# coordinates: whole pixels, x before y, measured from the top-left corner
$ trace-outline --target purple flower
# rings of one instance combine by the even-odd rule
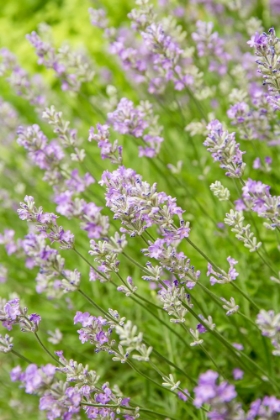
[[[201,324],[197,324],[197,327],[196,328],[200,334],[203,333],[207,332],[207,329]]]
[[[139,137],[143,136],[144,130],[148,127],[148,123],[144,119],[144,113],[137,109],[133,107],[133,102],[125,98],[122,98],[119,103],[116,110],[113,112],[108,114],[108,119],[109,123],[113,125],[114,129],[122,134],[129,134],[135,137]]]
[[[36,326],[38,326],[41,320],[41,316],[40,316],[37,314],[34,313],[29,316],[29,320],[33,322]]]
[[[17,298],[7,302],[4,307],[4,310],[8,319],[12,321],[14,321],[18,318],[17,317],[21,315],[20,307],[19,306],[19,301],[21,301]]]
[[[241,380],[243,378],[244,374],[244,373],[241,369],[237,368],[235,368],[232,373],[235,380]]]
[[[184,393],[180,391],[177,392],[178,397],[185,402],[188,400],[189,393],[187,389],[184,389]]]
[[[14,381],[12,382],[23,380],[21,379],[23,374],[20,366],[16,366],[18,367],[13,368],[10,373],[11,380]]]
[[[268,43],[268,38],[267,34],[263,33],[263,34],[256,33],[256,34],[251,37],[251,38],[247,43],[250,47],[254,47],[257,49],[263,49],[267,47]]]
[[[223,420],[227,420],[231,411],[231,405],[235,403],[231,402],[233,401],[237,394],[233,385],[231,385],[224,381],[219,384],[217,382],[218,376],[219,378],[219,374],[210,370],[205,373],[200,375],[198,385],[194,390],[195,394],[194,404],[198,409],[205,403],[210,405],[210,410],[207,416],[212,419],[217,418]],[[217,415],[221,415],[218,417]]]
[[[235,140],[235,133],[230,133],[227,131],[223,130],[222,124],[217,120],[212,120],[207,126],[208,131],[209,131],[207,139],[203,143],[211,153],[215,161],[220,161],[220,167],[226,170],[226,175],[230,177],[239,178],[241,177],[244,171],[245,167],[242,156],[245,152],[240,151],[239,145]]]

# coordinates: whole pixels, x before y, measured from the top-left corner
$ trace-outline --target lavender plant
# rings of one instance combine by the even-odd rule
[[[1,365],[0,418],[59,419],[132,419],[263,420],[280,418],[280,346],[279,267],[280,198],[278,166],[280,92],[278,20],[280,12],[276,2],[205,0],[178,1],[122,0],[119,8],[107,0],[88,6],[68,0],[59,5],[52,0],[47,4],[39,1],[30,23],[24,19],[18,30],[18,45],[10,29],[1,41],[0,60],[0,140],[1,204],[0,259],[0,359]],[[11,9],[4,5],[3,29],[16,27]],[[16,11],[25,13],[27,0],[18,5],[12,0]]]

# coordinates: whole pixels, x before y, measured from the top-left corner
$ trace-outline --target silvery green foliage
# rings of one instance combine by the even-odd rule
[[[13,337],[11,337],[7,334],[4,335],[6,336],[2,336],[0,333],[0,352],[4,353],[8,353],[8,352],[12,351],[13,347]]]
[[[268,92],[274,96],[279,95],[279,68],[280,48],[279,39],[276,35],[274,28],[270,28],[267,35],[264,31],[262,34],[258,34],[253,35],[251,39],[248,43],[250,47],[254,47],[255,54],[258,58],[257,62],[259,71],[263,76],[263,84],[268,86]]]
[[[120,339],[120,345],[126,348],[126,352],[130,353],[133,351],[137,353],[131,357],[139,361],[144,361],[149,362],[149,357],[152,351],[152,347],[147,347],[143,342],[143,333],[137,333],[137,326],[132,324],[132,323],[129,319],[125,324],[121,325],[116,325],[115,330],[118,335]]]
[[[108,278],[109,280],[109,272],[119,272],[118,265],[119,267],[118,254],[122,253],[127,244],[127,242],[125,234],[120,235],[117,231],[115,235],[107,239],[103,240],[96,241],[92,239],[90,242],[91,251],[90,249],[89,254],[95,257],[94,260],[99,264],[98,269],[102,272],[105,279]]]
[[[49,342],[55,345],[60,343],[63,337],[61,331],[57,328],[53,331],[48,330],[47,332],[49,336],[48,339]]]
[[[175,323],[185,323],[185,316],[188,311],[187,307],[193,307],[189,300],[188,296],[184,287],[180,288],[173,285],[166,288],[162,288],[158,296],[159,300],[163,303],[163,309],[173,318],[170,318],[170,322]]]
[[[77,138],[77,129],[69,129],[70,122],[64,120],[62,112],[58,112],[53,105],[48,108],[46,108],[42,114],[42,118],[50,125],[53,127],[53,132],[57,135],[59,140],[61,144],[64,148],[70,148],[75,153],[71,153],[71,160],[76,161],[82,162],[86,155],[84,149],[79,149],[79,141]]]
[[[243,221],[244,221],[244,217],[242,212],[235,211],[231,209],[229,213],[227,213],[224,222],[228,225],[232,227],[231,231],[235,233],[236,238],[244,243],[244,246],[248,248],[250,252],[254,252],[258,250],[263,243],[259,242],[250,229],[250,223],[244,226]]]
[[[161,378],[165,381],[161,384],[165,387],[168,388],[172,391],[174,391],[179,388],[180,384],[180,381],[176,381],[173,375],[174,374],[169,374],[168,376],[164,376]]]
[[[273,310],[266,311],[262,309],[258,314],[256,322],[261,331],[263,336],[271,338],[271,342],[275,349],[271,353],[276,356],[280,356],[280,313],[276,314]]]
[[[221,297],[220,299],[224,302],[223,308],[227,311],[226,314],[227,315],[229,316],[239,311],[239,305],[237,305],[234,298],[232,296],[229,301],[224,298]]]
[[[202,344],[203,344],[204,340],[200,338],[200,334],[198,330],[196,329],[197,330],[190,329],[190,331],[192,338],[194,341],[190,343],[190,346],[198,346]]]
[[[219,200],[220,201],[228,201],[230,198],[230,190],[229,192],[228,188],[224,187],[220,181],[215,181],[215,183],[213,183],[210,185],[210,189],[213,193]]]
[[[137,286],[135,286],[131,277],[129,275],[126,280],[126,284],[128,285],[122,285],[117,287],[117,289],[118,291],[123,293],[128,297],[134,294],[137,290],[138,289]]]

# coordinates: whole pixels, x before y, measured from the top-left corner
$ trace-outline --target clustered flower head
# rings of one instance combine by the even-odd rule
[[[118,388],[110,388],[109,383],[99,384],[99,377],[96,372],[81,364],[73,360],[67,360],[64,356],[62,350],[55,353],[59,359],[59,367],[49,364],[39,367],[34,364],[30,364],[26,369],[24,373],[19,365],[11,371],[11,381],[20,381],[26,393],[32,394],[40,396],[40,410],[45,411],[48,419],[62,418],[71,420],[76,418],[83,410],[88,419],[105,418],[115,418],[115,413],[122,414],[126,419],[126,413],[125,408],[129,406],[130,398],[123,398],[122,394]],[[133,420],[138,418],[137,407],[128,411],[129,419]],[[65,379],[61,381],[57,375],[59,372],[64,374]]]
[[[209,66],[209,70],[216,72],[220,75],[224,75],[228,71],[227,64],[230,59],[230,54],[227,53],[224,48],[224,40],[220,38],[218,33],[213,31],[213,22],[196,21],[196,32],[192,32],[192,39],[196,42],[196,46],[198,53],[199,57],[209,56],[210,61]]]
[[[239,208],[243,210],[251,209],[255,212],[261,217],[269,220],[263,224],[269,229],[274,230],[280,226],[280,196],[275,196],[271,195],[270,190],[270,186],[265,184],[260,181],[255,181],[251,179],[248,179],[242,189],[242,199],[238,200],[236,203]]]
[[[102,207],[98,206],[92,201],[89,202],[82,197],[89,186],[95,182],[91,174],[87,172],[82,178],[77,168],[71,170],[70,164],[74,161],[82,162],[85,156],[84,150],[78,147],[77,136],[76,129],[69,129],[69,122],[62,120],[62,113],[56,111],[54,107],[46,109],[43,114],[43,118],[47,120],[49,124],[54,127],[54,132],[58,135],[58,139],[50,142],[43,133],[38,125],[26,127],[22,126],[18,128],[18,143],[25,148],[29,152],[29,156],[36,166],[39,166],[45,173],[43,179],[52,185],[54,192],[54,201],[57,205],[56,209],[58,213],[70,219],[75,218],[79,218],[81,228],[87,232],[90,238],[100,238],[101,235],[106,235],[109,228],[109,224],[108,217],[101,214]],[[72,149],[71,158],[67,159],[66,153],[68,148]]]
[[[273,310],[266,311],[262,309],[258,314],[256,322],[261,331],[263,336],[271,338],[271,342],[274,347],[272,354],[276,356],[280,356],[280,314],[276,314]]]
[[[119,271],[118,267],[120,262],[117,258],[118,254],[122,253],[127,244],[127,242],[125,234],[120,235],[117,231],[114,236],[97,242],[93,238],[90,242],[91,251],[90,249],[89,254],[95,257],[94,259],[98,264],[97,271],[102,274],[104,280],[109,279],[110,273]]]
[[[180,284],[185,284],[187,288],[192,289],[198,281],[200,276],[200,271],[195,269],[193,265],[191,265],[190,259],[182,252],[177,252],[175,244],[170,244],[164,239],[158,239],[154,242],[149,241],[149,248],[142,250],[145,255],[158,261],[160,265],[155,267],[149,261],[146,265],[146,271],[150,274],[142,277],[145,280],[152,281],[150,280],[159,281],[163,268],[169,272],[176,278],[176,287]]]
[[[66,90],[79,91],[82,83],[91,81],[94,75],[93,66],[88,56],[82,51],[79,52],[71,50],[70,46],[66,44],[62,45],[59,49],[56,49],[50,40],[43,40],[49,35],[49,27],[45,25],[41,28],[40,35],[34,31],[26,37],[31,44],[35,48],[38,59],[38,63],[54,70],[61,83],[62,90]]]
[[[18,210],[18,214],[21,220],[26,220],[29,222],[33,222],[37,224],[36,227],[39,233],[40,233],[51,241],[51,243],[56,242],[60,243],[60,248],[64,249],[68,249],[73,248],[74,240],[74,235],[70,231],[66,231],[60,226],[58,226],[56,220],[59,217],[52,213],[44,213],[42,207],[38,208],[35,206],[35,202],[33,196],[25,196],[24,202],[20,203],[20,209]]]
[[[136,139],[140,139],[143,145],[139,146],[139,157],[143,157],[143,156],[151,158],[155,157],[160,152],[160,145],[163,141],[163,139],[160,135],[163,128],[158,123],[158,116],[154,115],[152,104],[147,101],[143,101],[135,109],[133,102],[123,97],[118,104],[116,110],[108,114],[108,123],[113,126],[114,130],[122,134],[128,134]]]
[[[207,276],[210,276],[210,281],[211,285],[213,285],[217,283],[223,284],[228,283],[235,280],[237,278],[239,274],[236,270],[234,266],[239,262],[237,261],[231,257],[228,257],[227,260],[229,264],[230,268],[227,274],[224,270],[219,269],[217,272],[210,263],[208,263],[208,267]]]
[[[245,152],[239,150],[239,144],[235,140],[235,133],[230,133],[222,128],[222,124],[218,120],[214,120],[209,123],[207,127],[208,131],[208,136],[203,144],[207,147],[207,149],[212,155],[215,161],[220,162],[220,168],[227,170],[226,175],[230,177],[236,178],[240,178],[243,174],[246,165],[243,161],[242,156]]]
[[[123,226],[120,232],[128,233],[132,236],[140,235],[149,227],[153,225],[159,226],[166,241],[171,242],[188,237],[190,229],[184,222],[181,216],[183,211],[176,203],[176,199],[166,195],[164,192],[157,192],[157,188],[156,184],[150,185],[146,182],[142,181],[142,177],[133,170],[122,166],[113,172],[105,171],[100,182],[101,185],[106,187],[106,204],[114,214],[114,219],[120,219]],[[173,218],[176,214],[179,218],[180,226],[178,229],[174,224]]]
[[[105,124],[106,125],[97,124],[96,130],[93,126],[89,131],[89,136],[88,140],[91,142],[92,140],[96,141],[101,151],[101,155],[102,159],[109,159],[113,163],[118,164],[122,164],[122,146],[118,145],[118,140],[115,140],[113,144],[109,141],[109,125]]]
[[[263,75],[263,84],[268,86],[269,93],[273,96],[278,96],[280,92],[279,91],[279,83],[280,77],[279,73],[280,69],[279,64],[279,52],[280,54],[279,38],[277,38],[274,28],[270,28],[267,33],[261,33],[263,34],[256,33],[251,39],[248,43],[249,46],[254,48],[256,56],[258,57],[257,63],[259,72]]]
[[[200,375],[197,387],[194,388],[195,396],[194,403],[196,407],[200,407],[205,403],[210,405],[210,410],[207,414],[209,419],[213,419],[217,418],[223,420],[234,419],[233,415],[242,414],[242,410],[239,405],[233,401],[237,395],[235,387],[225,381],[218,383],[219,373],[209,370],[208,371]],[[243,419],[246,417],[238,417]]]
[[[84,343],[88,341],[96,347],[95,352],[105,351],[113,355],[112,361],[118,361],[122,363],[126,362],[132,352],[133,352],[132,359],[148,362],[152,350],[151,346],[147,347],[145,343],[143,343],[143,333],[137,333],[137,327],[130,321],[125,321],[124,317],[121,318],[118,312],[110,309],[109,314],[106,318],[92,316],[88,313],[77,312],[74,320],[74,324],[81,323],[83,327],[78,331],[81,342]],[[110,337],[114,330],[120,339],[118,344],[115,339]]]
[[[77,269],[73,270],[65,269],[65,261],[61,256],[57,250],[46,244],[45,235],[29,233],[22,241],[22,248],[26,256],[26,265],[28,268],[39,267],[39,271],[36,277],[36,289],[37,293],[46,293],[48,298],[52,299],[56,297],[60,297],[64,293],[76,291],[79,287],[81,274]]]
[[[249,249],[250,252],[255,252],[261,247],[262,243],[258,241],[254,234],[251,230],[250,223],[244,226],[243,222],[245,218],[244,217],[242,211],[235,211],[231,209],[229,213],[226,214],[226,218],[224,220],[225,224],[232,226],[231,231],[234,232],[237,239],[243,242],[245,247]]]
[[[39,315],[34,313],[30,315],[26,315],[28,310],[25,306],[24,308],[20,307],[20,298],[14,298],[14,299],[7,301],[5,299],[1,299],[0,304],[0,320],[3,326],[10,331],[15,324],[19,324],[20,328],[22,332],[28,332],[37,333],[41,319]],[[9,340],[6,335],[5,340]]]
[[[15,55],[10,52],[7,48],[2,48],[0,51],[0,76],[5,77],[7,81],[11,86],[17,95],[22,97],[35,106],[37,110],[41,110],[45,105],[47,98],[47,88],[44,84],[41,77],[38,73],[31,78],[27,71],[20,66]]]

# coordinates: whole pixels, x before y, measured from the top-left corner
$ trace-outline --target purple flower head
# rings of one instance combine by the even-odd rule
[[[197,327],[196,328],[200,334],[203,333],[207,332],[207,329],[201,324],[197,324]]]
[[[212,155],[214,160],[220,162],[220,168],[227,170],[226,175],[230,177],[239,178],[241,177],[244,171],[245,167],[242,156],[245,152],[240,151],[239,145],[235,140],[235,133],[230,133],[222,128],[222,124],[217,120],[212,120],[207,126],[208,132],[208,136],[203,144]]]
[[[20,301],[19,298],[16,298],[12,300],[7,302],[4,307],[4,310],[6,314],[7,319],[11,321],[15,321],[17,318],[17,317],[21,315],[21,312],[19,304]]]
[[[139,137],[143,136],[144,130],[148,127],[148,123],[144,119],[144,113],[138,110],[133,106],[133,102],[125,98],[122,98],[119,103],[116,110],[113,112],[108,114],[108,119],[109,123],[113,125],[114,130],[123,134],[129,134],[135,137]]]
[[[11,380],[14,382],[17,381],[21,381],[23,377],[23,374],[20,366],[16,366],[18,367],[13,368],[10,373]]]
[[[210,370],[205,373],[200,375],[198,385],[194,390],[195,394],[194,404],[198,409],[205,403],[211,405],[210,411],[208,414],[209,418],[218,418],[224,420],[228,419],[227,414],[230,410],[230,403],[237,396],[234,386],[229,384],[225,380],[219,384],[217,382],[219,374]],[[224,416],[219,417],[215,417],[215,412],[220,413],[225,413]]]
[[[184,389],[184,393],[180,391],[177,392],[178,397],[183,401],[186,402],[188,400],[188,396],[190,395],[187,389]]]
[[[268,38],[267,34],[263,33],[262,34],[257,33],[251,37],[251,39],[246,43],[251,47],[253,47],[257,49],[264,49],[267,47],[268,43]]]
[[[38,326],[41,320],[41,316],[40,316],[37,314],[34,313],[29,316],[29,320],[35,324],[37,326]]]
[[[87,312],[83,313],[79,311],[78,311],[75,316],[74,319],[74,324],[81,323],[83,327],[89,326],[91,324],[93,317]]]
[[[241,369],[237,368],[235,368],[232,373],[233,374],[233,378],[236,380],[241,380],[243,378],[244,374],[244,373]]]

